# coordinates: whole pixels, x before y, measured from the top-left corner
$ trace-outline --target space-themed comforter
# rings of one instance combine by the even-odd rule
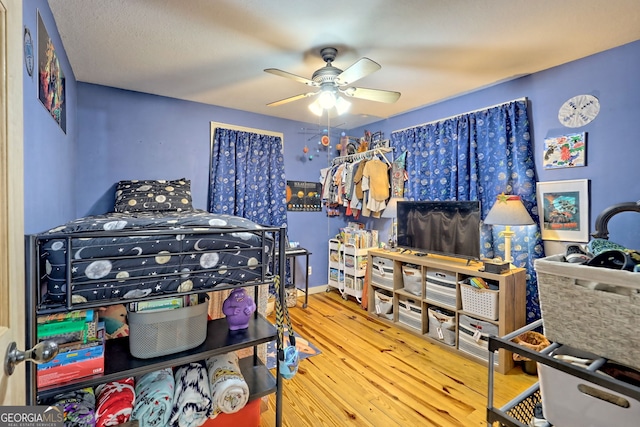
[[[149,212],[132,214],[114,213],[77,219],[38,236],[42,284],[45,289],[40,302],[66,302],[68,276],[70,271],[73,304],[96,300],[131,298],[141,298],[154,293],[183,292],[212,288],[221,284],[231,285],[263,280],[272,250],[273,236],[253,222],[243,218],[196,210],[187,212]]]

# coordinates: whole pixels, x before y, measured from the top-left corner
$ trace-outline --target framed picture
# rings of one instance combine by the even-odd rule
[[[554,137],[545,138],[544,143],[544,147],[543,164],[545,169],[567,168],[585,166],[586,164],[586,132],[575,133]]]
[[[572,180],[545,182],[537,182],[537,198],[542,236],[542,240],[550,240],[584,242],[589,242],[589,216],[588,179],[581,180]]]
[[[52,41],[49,36],[41,16],[38,11],[37,17],[38,63],[38,97],[40,101],[62,130],[66,135],[66,121],[65,76],[60,66],[57,53]]]

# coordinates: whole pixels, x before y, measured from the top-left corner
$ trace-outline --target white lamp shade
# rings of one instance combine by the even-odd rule
[[[507,225],[511,226],[528,225],[534,224],[534,222],[524,206],[519,196],[511,195],[499,195],[497,199],[484,221],[485,224],[496,225]]]

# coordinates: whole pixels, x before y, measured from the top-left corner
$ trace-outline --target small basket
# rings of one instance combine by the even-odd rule
[[[298,291],[296,287],[285,287],[286,307],[291,308],[296,307],[297,303]]]
[[[129,340],[130,353],[135,357],[145,359],[171,354],[197,347],[205,341],[207,334],[207,324],[208,304],[206,300],[197,305],[169,310],[128,312]]]
[[[462,306],[463,311],[492,320],[497,320],[499,316],[499,306],[498,304],[499,290],[483,289],[476,288],[465,283],[460,283]]]

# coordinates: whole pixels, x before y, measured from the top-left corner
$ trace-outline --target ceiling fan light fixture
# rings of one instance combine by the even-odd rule
[[[320,105],[323,109],[328,109],[326,110],[333,108],[336,104],[336,96],[335,92],[328,90],[323,90],[321,94],[319,96],[318,101]]]
[[[338,115],[342,115],[348,111],[352,103],[348,101],[341,97],[337,97],[335,105],[336,110]]]
[[[315,115],[319,117],[322,116],[323,112],[324,111],[322,107],[319,103],[319,99],[316,99],[314,102],[310,103],[308,107],[311,112]]]

